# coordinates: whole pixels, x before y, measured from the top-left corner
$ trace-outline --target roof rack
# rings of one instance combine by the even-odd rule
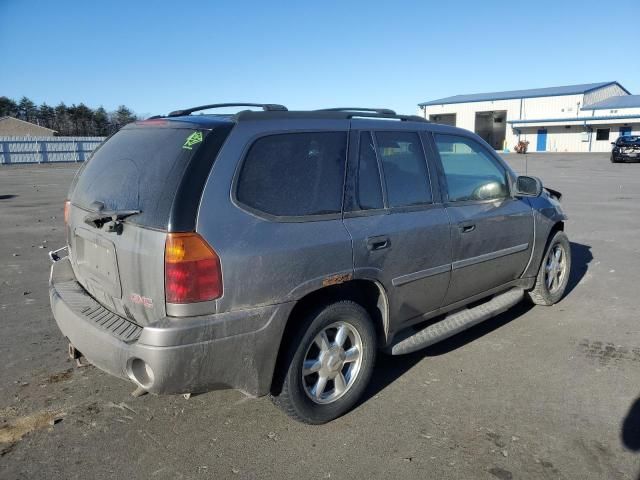
[[[195,107],[173,111],[168,114],[168,117],[186,116],[198,111],[216,108],[235,107],[260,107],[264,111],[285,111],[289,110],[285,106],[277,104],[242,103],[221,103],[219,104],[212,104]]]
[[[315,110],[317,112],[332,112],[343,113],[346,118],[360,117],[371,118],[380,118],[397,119],[403,121],[414,121],[429,122],[425,118],[415,115],[407,115],[397,114],[394,110],[383,108],[372,108],[350,107],[344,108],[331,108]]]
[[[366,112],[377,113],[383,115],[396,115],[396,112],[390,109],[382,108],[371,108],[349,107],[340,107],[336,108],[332,108],[320,109],[316,111],[325,111],[348,112]]]
[[[311,118],[316,119],[345,119],[360,118],[383,119],[391,119],[403,121],[409,121],[429,123],[428,119],[415,115],[404,115],[384,113],[384,109],[355,110],[331,109],[323,110],[295,111],[288,111],[284,112],[280,111],[265,112],[251,111],[246,110],[239,112],[232,117],[234,121],[253,120],[284,119],[307,119]],[[376,110],[383,110],[382,114]]]

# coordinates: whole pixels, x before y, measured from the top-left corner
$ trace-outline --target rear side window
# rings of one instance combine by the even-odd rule
[[[362,132],[360,137],[356,191],[356,201],[360,210],[379,209],[384,207],[379,171],[374,144],[370,132]]]
[[[342,207],[342,203],[347,137],[346,132],[305,132],[273,135],[260,138],[252,145],[243,164],[238,181],[236,195],[238,201],[253,209],[275,216],[301,216],[340,213]]]
[[[129,222],[156,228],[167,228],[171,208],[185,171],[206,140],[210,132],[206,130],[183,128],[137,126],[121,130],[99,147],[80,173],[71,195],[71,200],[76,206],[95,211],[99,204],[104,205],[104,210],[141,210],[140,214],[128,218]]]
[[[468,138],[454,135],[446,135],[436,134],[435,140],[446,178],[449,202],[464,201],[477,201],[503,198],[508,196],[507,178],[505,169],[478,143]]]
[[[392,131],[388,132],[375,132],[377,145],[386,184],[388,207],[394,207],[408,206],[431,203],[432,198],[426,161],[418,134],[414,132]]]

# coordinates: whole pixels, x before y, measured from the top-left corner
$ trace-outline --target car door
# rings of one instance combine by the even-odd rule
[[[391,329],[422,314],[440,308],[449,282],[451,264],[451,253],[449,241],[449,221],[440,200],[436,174],[431,175],[421,137],[416,130],[399,123],[380,128],[381,122],[353,120],[350,135],[350,149],[345,204],[344,223],[352,238],[353,244],[355,278],[366,278],[375,280],[382,284],[388,295]]]
[[[528,263],[532,250],[534,221],[532,208],[526,200],[513,197],[510,193],[510,177],[507,167],[491,150],[471,136],[434,132],[432,138],[438,155],[445,206],[451,222],[451,234],[453,255],[451,281],[444,303],[448,305],[484,292],[519,278]]]

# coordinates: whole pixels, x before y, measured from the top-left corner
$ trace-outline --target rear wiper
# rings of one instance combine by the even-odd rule
[[[119,234],[122,232],[122,221],[128,217],[141,213],[141,210],[101,210],[97,212],[87,214],[84,218],[85,223],[101,229],[105,224],[110,223],[108,231],[111,232],[115,232]]]

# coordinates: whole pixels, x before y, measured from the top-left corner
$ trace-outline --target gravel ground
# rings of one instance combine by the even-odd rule
[[[516,479],[520,478],[637,479],[640,471],[640,287],[640,165],[610,164],[606,154],[529,154],[527,171],[564,193],[563,203],[571,218],[566,228],[572,241],[574,269],[567,297],[553,308],[521,306],[427,350],[403,357],[381,357],[365,399],[353,412],[323,427],[304,426],[287,419],[266,398],[250,399],[235,391],[211,392],[186,400],[181,396],[131,398],[132,385],[89,367],[78,369],[66,358],[66,345],[51,316],[48,300],[48,250],[63,245],[62,204],[76,165],[0,167],[0,358],[0,478],[440,478]],[[512,154],[506,158],[519,172],[525,172],[525,157]]]

